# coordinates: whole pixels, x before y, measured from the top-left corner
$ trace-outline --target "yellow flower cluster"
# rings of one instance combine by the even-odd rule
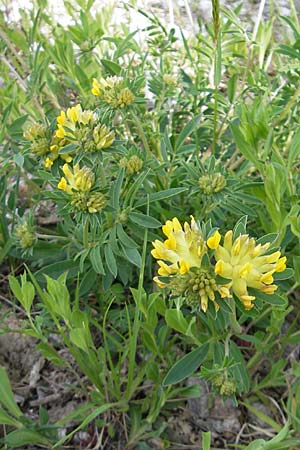
[[[206,241],[193,217],[190,224],[186,223],[182,226],[176,217],[171,220],[168,220],[162,229],[167,238],[164,242],[157,240],[153,242],[152,256],[158,260],[158,277],[153,278],[159,287],[169,287],[174,293],[184,295],[190,303],[199,303],[205,312],[208,305],[208,300],[212,300],[218,310],[218,306],[215,300],[218,293],[221,298],[231,298],[234,293],[243,304],[246,310],[251,310],[256,297],[248,294],[248,288],[254,288],[272,296],[277,288],[273,278],[273,273],[285,271],[286,265],[286,257],[281,257],[280,250],[266,255],[271,243],[257,244],[254,238],[250,238],[249,235],[241,235],[234,240],[232,229],[224,235],[223,245],[219,245],[223,236],[216,230]],[[218,284],[217,274],[227,280],[226,284]],[[207,255],[203,264],[204,255]]]
[[[215,257],[216,261],[215,268],[215,273],[227,279],[231,279],[231,289],[242,302],[246,310],[250,310],[253,306],[253,302],[256,297],[248,294],[248,287],[256,289],[270,295],[274,293],[277,287],[274,283],[273,274],[276,272],[283,272],[286,268],[286,257],[281,257],[280,251],[276,251],[270,254],[265,254],[270,246],[268,242],[263,245],[257,244],[254,238],[250,238],[249,235],[241,235],[233,241],[233,233],[230,229],[224,236],[223,246],[219,245],[215,251]]]
[[[124,86],[122,78],[116,76],[105,78],[107,79],[102,78],[99,80],[93,79],[92,89],[91,91],[93,95],[98,96],[102,96],[104,102],[109,105],[114,109],[123,108],[129,105],[134,102],[135,98],[133,94],[129,88]]]
[[[89,110],[82,110],[80,103],[75,106],[67,109],[67,112],[61,111],[60,115],[57,118],[57,126],[56,137],[62,139],[69,139],[70,142],[78,142],[83,150],[87,152],[92,152],[106,148],[112,145],[116,135],[106,125],[99,123],[95,114]]]
[[[51,167],[56,159],[60,157],[66,162],[70,162],[72,159],[69,154],[65,154],[59,155],[59,150],[63,147],[69,143],[66,139],[62,139],[56,136],[51,136],[50,130],[44,125],[35,123],[29,129],[25,131],[23,135],[25,139],[31,141],[31,150],[33,154],[44,157],[44,164],[46,168]]]
[[[75,138],[76,125],[87,125],[94,122],[93,112],[89,110],[82,110],[80,103],[75,106],[67,109],[67,112],[61,111],[60,115],[57,118],[57,127],[56,136],[60,138],[70,137]]]
[[[78,164],[74,166],[72,171],[66,163],[62,169],[65,176],[63,176],[57,185],[58,189],[62,190],[71,196],[71,205],[75,207],[76,209],[84,212],[95,213],[103,209],[106,204],[106,199],[104,194],[100,192],[90,192],[95,183],[95,178],[93,173],[90,168],[84,167],[80,168]]]

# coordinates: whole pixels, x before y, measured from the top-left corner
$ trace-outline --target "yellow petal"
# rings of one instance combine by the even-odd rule
[[[286,256],[282,257],[277,261],[275,268],[276,273],[277,272],[281,272],[285,270],[286,268],[286,263],[285,265],[287,258],[285,257]]]
[[[160,288],[162,288],[166,287],[166,284],[160,281],[158,277],[154,277],[153,280]]]
[[[252,268],[252,265],[250,263],[246,263],[239,271],[239,275],[241,278],[245,278],[250,272]]]
[[[217,230],[212,236],[208,238],[207,243],[208,247],[211,249],[216,249],[219,245],[221,239],[221,235]]]
[[[270,295],[275,294],[273,293],[277,290],[278,286],[274,285],[266,285],[268,286],[263,286],[261,289],[261,291],[265,293]]]
[[[177,231],[181,231],[182,229],[182,227],[178,219],[176,217],[172,219],[172,223],[175,234]]]
[[[240,252],[241,248],[241,237],[240,237],[236,239],[233,245],[232,252],[234,256],[238,256]]]
[[[222,275],[224,271],[224,262],[221,260],[217,261],[217,262],[215,266],[215,273],[218,275],[222,276]]]
[[[264,274],[260,277],[260,281],[265,284],[269,285],[273,283],[274,279],[273,281],[273,276],[272,276],[274,272],[275,271],[272,271],[268,272]]]
[[[190,268],[190,264],[188,262],[184,261],[180,261],[179,266],[180,264],[180,274],[184,274],[188,272]]]
[[[272,263],[277,262],[281,255],[280,251],[277,251],[271,254],[266,256],[266,262],[268,263]]]
[[[65,178],[63,176],[57,186],[59,190],[60,189],[66,191],[67,186],[67,182]]]

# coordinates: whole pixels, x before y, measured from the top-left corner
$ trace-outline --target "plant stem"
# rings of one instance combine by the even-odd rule
[[[140,315],[141,305],[143,293],[143,286],[145,266],[146,259],[147,243],[148,231],[149,230],[145,229],[142,257],[142,262],[139,276],[138,291],[136,299],[136,303],[132,333],[130,337],[129,350],[128,372],[127,397],[129,400],[135,388],[132,388],[134,375],[135,359],[137,344],[138,334],[140,326]],[[149,194],[148,196],[147,214],[149,214]]]
[[[130,113],[135,125],[137,128],[139,135],[140,138],[142,142],[148,158],[149,158],[150,161],[152,159],[152,155],[151,150],[148,143],[147,138],[145,134],[139,119],[133,111],[130,112]]]
[[[241,334],[241,327],[237,320],[236,315],[236,307],[234,299],[230,298],[232,299],[228,299],[229,305],[231,309],[232,312],[230,314],[230,326],[233,333],[234,334],[236,335]]]

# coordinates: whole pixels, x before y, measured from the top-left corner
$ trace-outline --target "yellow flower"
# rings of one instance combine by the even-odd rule
[[[44,163],[45,167],[48,168],[52,166],[53,164],[53,160],[48,157],[47,157]]]
[[[76,106],[68,108],[66,114],[63,110],[57,118],[57,126],[56,137],[63,139],[63,138],[68,137],[74,138],[74,133],[77,127],[81,125],[86,125],[94,122],[94,116],[92,111],[88,110],[82,110],[81,104],[77,104]]]
[[[101,95],[100,86],[99,82],[94,78],[93,80],[92,89],[91,91],[93,95],[98,96],[100,96]]]
[[[274,284],[273,273],[285,270],[286,257],[281,257],[280,250],[267,255],[265,254],[271,243],[257,244],[254,238],[250,238],[249,235],[242,235],[233,241],[233,234],[232,229],[225,234],[223,246],[218,245],[215,251],[215,257],[216,261],[215,268],[215,273],[227,279],[231,280],[230,287],[235,294],[242,302],[246,310],[250,310],[253,306],[253,302],[256,296],[249,295],[248,288],[252,288],[257,289],[267,294],[272,295],[277,288]]]
[[[154,247],[151,253],[154,258],[159,259],[158,263],[160,266],[159,275],[168,275],[171,273],[177,273],[184,274],[188,272],[191,267],[200,267],[201,263],[202,257],[206,250],[206,245],[196,222],[192,216],[190,225],[186,222],[183,228],[177,218],[173,218],[172,220],[168,220],[162,228],[163,232],[168,238],[163,242],[156,240],[152,243]],[[171,265],[164,264],[163,260],[172,263]]]
[[[217,248],[219,244],[221,239],[221,236],[217,229],[217,231],[209,238],[208,237],[207,244],[210,249],[215,249]]]
[[[65,176],[64,178],[63,176],[57,186],[59,189],[63,190],[70,195],[74,192],[78,191],[79,192],[89,192],[94,184],[94,175],[90,169],[86,167],[80,168],[78,164],[74,166],[72,171],[68,165],[69,164],[64,164],[63,168],[63,172]]]

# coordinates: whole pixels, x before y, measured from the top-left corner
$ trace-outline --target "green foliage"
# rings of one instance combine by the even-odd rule
[[[74,371],[61,349],[69,353],[76,364],[78,380],[85,379],[75,387],[87,401],[68,416],[50,425],[47,420],[29,420],[17,405],[6,371],[0,367],[0,423],[6,427],[2,443],[8,450],[26,445],[56,448],[71,444],[75,433],[93,426],[117,441],[121,421],[127,448],[150,448],[154,438],[162,440],[164,448],[172,445],[166,431],[173,402],[176,408],[186,399],[201,395],[197,385],[185,386],[185,380],[194,374],[207,381],[213,395],[229,398],[237,405],[270,428],[253,441],[237,439],[236,448],[267,450],[298,448],[300,428],[300,371],[298,362],[286,357],[285,347],[299,343],[297,293],[300,284],[299,121],[299,27],[297,15],[259,20],[253,28],[239,19],[239,9],[229,10],[212,1],[212,21],[193,33],[180,35],[156,16],[142,10],[138,11],[148,23],[144,30],[130,30],[129,23],[113,24],[113,4],[95,11],[94,0],[63,2],[70,23],[62,27],[49,11],[47,0],[34,3],[30,11],[22,11],[20,23],[10,22],[4,8],[0,13],[0,115],[0,262],[9,274],[10,306],[16,302],[23,311],[20,333],[37,339],[37,350],[52,364]],[[232,288],[233,275],[216,274],[216,247],[207,245],[217,232],[223,235],[232,229],[234,241],[249,233],[256,241],[258,255],[245,255],[234,276],[242,286],[248,264],[266,268],[246,290],[250,308]],[[207,299],[207,310],[188,302],[188,292],[196,292],[204,279],[192,277],[189,290],[175,283],[170,293],[167,286],[175,273],[194,275],[193,269],[180,266],[186,254],[202,241],[206,250],[200,269],[210,270],[219,290],[228,288],[228,295]],[[192,241],[168,239],[164,245],[167,275],[158,275],[162,289],[153,288],[153,277],[157,270],[151,258],[152,242],[162,240],[161,226],[168,236],[168,222],[177,217]],[[213,447],[213,430],[201,434],[203,450]],[[58,429],[72,419],[78,424],[59,439]],[[188,226],[190,214],[199,226],[196,237]],[[275,270],[279,248],[288,260]],[[258,400],[270,409],[268,415],[256,407]],[[269,272],[269,279],[264,284],[259,277]],[[174,262],[174,251],[185,255]],[[3,318],[0,333],[8,332]],[[274,33],[279,23],[282,34]],[[258,250],[269,245],[261,255]]]

